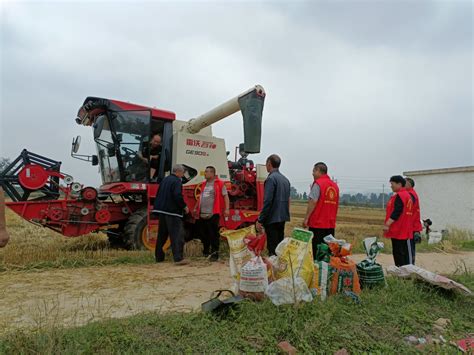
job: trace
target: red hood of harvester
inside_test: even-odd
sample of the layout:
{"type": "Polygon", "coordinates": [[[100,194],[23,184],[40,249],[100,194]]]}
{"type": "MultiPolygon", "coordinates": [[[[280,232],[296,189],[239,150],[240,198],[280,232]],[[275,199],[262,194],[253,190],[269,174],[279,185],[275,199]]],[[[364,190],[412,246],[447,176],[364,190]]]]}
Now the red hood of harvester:
{"type": "Polygon", "coordinates": [[[176,116],[174,112],[135,104],[121,101],[94,97],[87,97],[77,113],[76,123],[88,126],[93,124],[97,116],[107,110],[118,111],[128,110],[131,111],[151,111],[151,117],[155,119],[167,120],[172,121],[176,119],[176,116]]]}

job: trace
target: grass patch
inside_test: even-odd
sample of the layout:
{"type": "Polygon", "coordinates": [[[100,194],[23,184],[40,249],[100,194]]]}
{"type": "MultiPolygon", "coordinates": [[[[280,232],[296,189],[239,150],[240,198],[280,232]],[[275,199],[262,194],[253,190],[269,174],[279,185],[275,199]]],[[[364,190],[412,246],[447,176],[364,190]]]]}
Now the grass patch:
{"type": "MultiPolygon", "coordinates": [[[[449,318],[452,322],[444,336],[448,341],[463,338],[474,331],[474,314],[466,310],[474,309],[474,299],[447,292],[443,292],[412,281],[389,278],[387,288],[362,292],[362,305],[357,305],[342,296],[331,297],[324,304],[319,300],[309,304],[302,304],[296,307],[290,306],[275,307],[268,301],[260,303],[246,303],[223,319],[199,313],[181,314],[143,314],[123,319],[102,321],[75,328],[53,328],[43,329],[36,333],[17,331],[0,338],[0,353],[36,354],[77,353],[91,354],[130,353],[217,353],[278,352],[277,343],[284,340],[288,341],[302,353],[331,353],[345,347],[350,353],[416,353],[416,348],[404,344],[403,337],[410,335],[421,337],[432,333],[432,323],[439,318],[449,318]]],[[[474,275],[465,273],[454,277],[470,288],[474,287],[474,275]]],[[[432,345],[425,349],[432,352],[456,353],[456,349],[448,345],[442,348],[432,345]]]]}

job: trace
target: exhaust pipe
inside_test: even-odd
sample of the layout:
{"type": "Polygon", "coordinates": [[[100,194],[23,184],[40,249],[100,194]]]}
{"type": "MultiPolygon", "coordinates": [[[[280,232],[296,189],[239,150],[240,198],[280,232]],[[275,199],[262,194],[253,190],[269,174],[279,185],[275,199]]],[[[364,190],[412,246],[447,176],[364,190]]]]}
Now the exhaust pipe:
{"type": "Polygon", "coordinates": [[[6,229],[5,207],[4,194],[3,190],[0,186],[0,248],[5,247],[7,244],[9,240],[9,235],[6,229]]]}

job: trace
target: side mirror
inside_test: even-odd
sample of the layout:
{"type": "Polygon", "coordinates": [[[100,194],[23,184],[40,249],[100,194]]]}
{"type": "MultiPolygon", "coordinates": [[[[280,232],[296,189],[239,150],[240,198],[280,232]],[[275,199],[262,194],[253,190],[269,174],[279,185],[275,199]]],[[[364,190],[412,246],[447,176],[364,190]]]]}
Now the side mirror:
{"type": "Polygon", "coordinates": [[[80,146],[81,140],[81,136],[77,136],[76,138],[73,138],[71,152],[71,154],[76,154],[78,151],[80,146]]]}
{"type": "MultiPolygon", "coordinates": [[[[77,136],[77,137],[73,139],[72,144],[71,152],[71,156],[76,159],[89,162],[92,162],[92,165],[98,165],[99,161],[97,155],[91,155],[93,156],[77,154],[78,151],[80,146],[81,140],[81,136],[77,136]]],[[[103,151],[101,150],[100,149],[99,154],[103,151]]]]}

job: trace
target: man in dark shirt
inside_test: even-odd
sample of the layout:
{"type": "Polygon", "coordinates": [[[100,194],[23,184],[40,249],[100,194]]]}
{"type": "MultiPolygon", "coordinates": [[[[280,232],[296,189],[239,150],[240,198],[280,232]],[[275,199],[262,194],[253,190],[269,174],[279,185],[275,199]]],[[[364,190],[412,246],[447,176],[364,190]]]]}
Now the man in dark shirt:
{"type": "Polygon", "coordinates": [[[290,221],[290,214],[289,210],[290,198],[290,182],[279,170],[281,160],[278,155],[274,154],[267,158],[266,165],[266,169],[269,174],[264,184],[264,202],[263,207],[257,222],[257,228],[260,230],[263,224],[267,237],[267,246],[269,255],[275,255],[275,250],[277,246],[284,238],[285,222],[290,221]]]}
{"type": "Polygon", "coordinates": [[[150,163],[150,178],[154,178],[156,173],[159,168],[160,159],[162,147],[162,139],[160,134],[154,134],[151,139],[149,145],[145,143],[143,147],[142,146],[142,151],[138,153],[139,158],[146,164],[150,163]]]}
{"type": "Polygon", "coordinates": [[[155,255],[156,262],[163,262],[165,257],[163,249],[168,237],[170,238],[173,258],[176,265],[185,265],[190,263],[183,258],[184,243],[183,226],[183,212],[188,215],[189,211],[182,194],[182,178],[185,171],[183,165],[175,165],[172,169],[172,174],[163,179],[161,183],[155,200],[153,212],[158,214],[159,218],[159,227],[155,255]]]}

